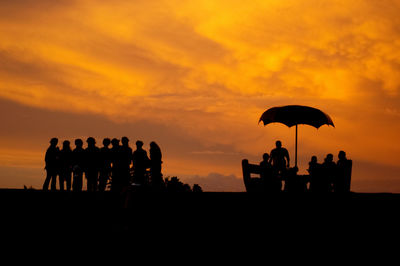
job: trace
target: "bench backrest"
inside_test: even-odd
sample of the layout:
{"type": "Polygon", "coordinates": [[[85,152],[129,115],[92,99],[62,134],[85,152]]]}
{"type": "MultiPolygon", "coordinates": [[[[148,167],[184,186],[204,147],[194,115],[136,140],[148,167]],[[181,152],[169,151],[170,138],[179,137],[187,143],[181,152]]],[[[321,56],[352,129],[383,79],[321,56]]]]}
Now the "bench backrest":
{"type": "Polygon", "coordinates": [[[247,192],[253,191],[253,190],[257,189],[254,183],[254,180],[252,180],[251,175],[252,174],[260,174],[260,166],[255,164],[250,164],[247,159],[243,159],[242,162],[242,167],[244,184],[247,192]]]}

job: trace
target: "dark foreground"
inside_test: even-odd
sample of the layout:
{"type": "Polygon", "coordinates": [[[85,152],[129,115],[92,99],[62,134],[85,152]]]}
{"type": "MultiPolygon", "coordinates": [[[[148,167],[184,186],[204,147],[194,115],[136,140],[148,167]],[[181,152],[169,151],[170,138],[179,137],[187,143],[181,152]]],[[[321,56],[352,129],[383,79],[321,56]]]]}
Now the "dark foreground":
{"type": "MultiPolygon", "coordinates": [[[[311,242],[314,248],[326,249],[325,245],[331,243],[334,247],[350,251],[360,245],[377,247],[387,245],[400,238],[400,221],[399,216],[400,194],[368,194],[352,193],[345,195],[282,194],[276,195],[259,195],[244,193],[216,193],[212,192],[194,193],[166,193],[160,194],[135,192],[130,194],[128,198],[110,193],[91,193],[87,192],[75,193],[27,190],[0,189],[1,213],[1,228],[3,237],[8,234],[19,241],[45,239],[49,245],[61,242],[91,240],[98,238],[116,237],[136,243],[146,250],[167,247],[192,249],[192,245],[217,248],[229,245],[250,249],[262,247],[266,244],[274,246],[279,250],[304,248],[309,250],[311,246],[306,246],[311,242]]],[[[99,242],[103,245],[123,243],[115,240],[111,242],[99,242]]]]}

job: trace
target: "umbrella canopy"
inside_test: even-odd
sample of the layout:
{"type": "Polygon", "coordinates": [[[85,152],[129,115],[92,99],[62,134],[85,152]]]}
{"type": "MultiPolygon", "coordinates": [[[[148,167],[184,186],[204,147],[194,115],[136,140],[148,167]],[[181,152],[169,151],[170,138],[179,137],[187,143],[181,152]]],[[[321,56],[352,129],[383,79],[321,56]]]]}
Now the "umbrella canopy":
{"type": "Polygon", "coordinates": [[[264,112],[261,117],[259,121],[260,122],[262,121],[265,125],[276,122],[282,123],[290,127],[300,124],[304,124],[312,126],[318,129],[321,125],[332,125],[334,128],[334,124],[331,118],[325,113],[318,109],[306,106],[294,105],[287,105],[289,106],[275,107],[271,108],[264,112]]]}
{"type": "Polygon", "coordinates": [[[304,124],[312,126],[318,129],[320,127],[323,125],[330,125],[334,127],[334,124],[331,118],[326,114],[320,110],[312,107],[296,105],[289,105],[287,106],[275,107],[271,108],[264,112],[260,118],[259,123],[262,121],[264,124],[264,126],[268,124],[277,122],[282,123],[289,127],[296,126],[295,145],[295,165],[297,168],[297,146],[298,124],[304,124]]]}

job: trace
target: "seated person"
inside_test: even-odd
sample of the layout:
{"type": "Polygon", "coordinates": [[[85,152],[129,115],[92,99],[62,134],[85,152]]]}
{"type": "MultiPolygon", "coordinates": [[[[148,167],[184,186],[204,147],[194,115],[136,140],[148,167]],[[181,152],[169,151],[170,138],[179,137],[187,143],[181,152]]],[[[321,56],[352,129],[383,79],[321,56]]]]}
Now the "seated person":
{"type": "Polygon", "coordinates": [[[321,181],[322,181],[321,172],[321,163],[320,165],[317,161],[317,157],[316,156],[312,156],[311,160],[309,163],[309,168],[306,170],[309,172],[310,178],[310,186],[309,190],[312,192],[320,192],[322,189],[323,185],[321,181]]]}
{"type": "Polygon", "coordinates": [[[264,187],[264,191],[267,192],[280,192],[281,190],[281,181],[278,176],[276,172],[272,167],[269,161],[269,154],[264,152],[263,157],[263,161],[260,162],[260,176],[264,187]]]}
{"type": "Polygon", "coordinates": [[[338,155],[339,160],[337,161],[335,178],[333,184],[333,188],[335,192],[349,192],[350,190],[351,174],[352,165],[352,161],[347,159],[346,157],[346,153],[344,151],[340,151],[338,155]]]}
{"type": "Polygon", "coordinates": [[[324,162],[322,165],[322,172],[321,179],[322,177],[321,183],[322,187],[321,188],[322,192],[332,192],[332,184],[334,181],[336,174],[336,165],[334,161],[333,163],[333,155],[331,154],[327,154],[326,159],[325,157],[324,162]]]}

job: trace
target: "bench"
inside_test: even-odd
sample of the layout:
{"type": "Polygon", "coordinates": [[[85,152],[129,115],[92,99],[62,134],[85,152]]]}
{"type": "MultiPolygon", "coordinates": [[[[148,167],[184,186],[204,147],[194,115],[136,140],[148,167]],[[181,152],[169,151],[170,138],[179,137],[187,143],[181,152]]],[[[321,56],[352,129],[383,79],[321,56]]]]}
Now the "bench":
{"type": "MultiPolygon", "coordinates": [[[[266,192],[265,189],[266,187],[260,175],[261,171],[260,165],[256,164],[250,164],[247,159],[243,159],[242,162],[243,179],[245,187],[247,192],[266,192]]],[[[328,186],[332,187],[324,192],[332,191],[338,193],[345,193],[350,192],[351,183],[352,167],[352,160],[347,160],[340,165],[336,167],[334,175],[335,175],[334,181],[328,186]]],[[[309,190],[308,185],[312,179],[312,176],[308,175],[298,175],[296,170],[294,168],[290,168],[284,176],[280,178],[284,185],[284,191],[293,192],[305,192],[309,190]]],[[[321,176],[316,178],[322,178],[321,176]]]]}
{"type": "Polygon", "coordinates": [[[243,159],[242,162],[243,179],[245,187],[247,192],[261,192],[262,190],[262,182],[260,176],[260,166],[255,164],[250,164],[247,159],[243,159]],[[251,174],[257,174],[258,176],[257,178],[253,178],[252,179],[251,174]]]}
{"type": "MultiPolygon", "coordinates": [[[[245,187],[247,192],[256,192],[260,193],[267,192],[266,189],[268,189],[268,185],[264,184],[264,180],[262,180],[260,175],[261,171],[260,165],[254,164],[250,164],[247,159],[243,159],[242,162],[243,179],[245,187]],[[252,177],[252,175],[256,175],[256,177],[252,177]]],[[[297,168],[289,168],[284,177],[275,177],[279,179],[284,183],[284,191],[293,192],[307,192],[307,184],[309,181],[309,175],[297,175],[297,168]]],[[[276,192],[275,188],[272,190],[276,192]]]]}

